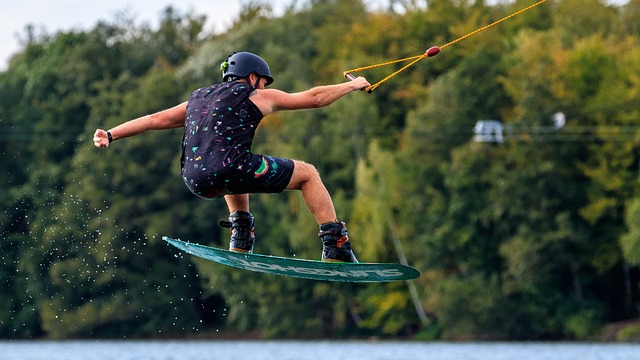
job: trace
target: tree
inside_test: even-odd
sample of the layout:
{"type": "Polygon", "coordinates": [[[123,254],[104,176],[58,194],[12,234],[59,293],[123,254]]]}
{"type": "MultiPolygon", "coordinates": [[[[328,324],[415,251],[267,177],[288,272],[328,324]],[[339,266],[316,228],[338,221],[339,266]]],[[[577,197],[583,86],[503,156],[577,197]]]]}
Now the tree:
{"type": "MultiPolygon", "coordinates": [[[[514,339],[589,338],[603,322],[631,319],[638,314],[636,243],[638,183],[637,98],[640,74],[634,0],[619,9],[595,0],[550,2],[446,48],[438,57],[426,59],[380,86],[373,94],[355,93],[324,110],[276,113],[264,119],[255,139],[254,151],[309,161],[318,167],[362,261],[401,261],[397,249],[403,249],[409,263],[423,271],[412,292],[401,283],[356,286],[304,281],[250,273],[195,259],[163,244],[162,234],[224,248],[229,234],[216,223],[228,216],[224,201],[202,202],[182,186],[179,173],[180,131],[153,132],[117,142],[104,152],[93,148],[90,137],[96,127],[106,127],[186,101],[192,90],[220,80],[219,65],[232,51],[247,50],[261,54],[269,63],[278,88],[290,92],[341,80],[344,70],[422,53],[427,47],[446,43],[531,4],[525,0],[498,3],[443,0],[398,3],[387,11],[370,11],[361,1],[323,0],[293,4],[278,18],[264,1],[249,2],[230,29],[220,34],[203,33],[204,18],[166,9],[158,29],[138,25],[124,13],[113,22],[99,22],[93,30],[40,34],[28,27],[24,49],[0,76],[0,206],[0,337],[152,336],[193,333],[214,329],[256,333],[268,337],[420,336],[424,337],[514,339]],[[501,120],[508,131],[502,145],[473,142],[473,124],[482,119],[501,120]],[[564,128],[554,128],[551,115],[561,110],[567,117],[564,128]],[[428,321],[419,321],[414,314],[422,306],[428,321]]],[[[252,195],[252,211],[256,216],[257,252],[318,259],[317,227],[297,192],[252,195]]],[[[375,82],[398,68],[395,64],[358,73],[375,82]]]]}

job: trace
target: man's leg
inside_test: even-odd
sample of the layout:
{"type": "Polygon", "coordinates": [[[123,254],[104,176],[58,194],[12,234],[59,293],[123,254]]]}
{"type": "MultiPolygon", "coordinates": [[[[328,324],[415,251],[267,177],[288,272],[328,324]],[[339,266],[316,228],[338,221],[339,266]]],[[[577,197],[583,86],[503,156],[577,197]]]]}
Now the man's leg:
{"type": "Polygon", "coordinates": [[[317,170],[313,165],[298,160],[294,160],[294,170],[290,181],[286,189],[289,190],[300,190],[304,200],[308,208],[313,215],[318,224],[322,224],[336,221],[337,217],[333,203],[329,193],[323,183],[317,170]]]}
{"type": "Polygon", "coordinates": [[[254,227],[254,219],[249,210],[249,194],[240,194],[238,195],[226,195],[225,200],[228,206],[230,215],[229,218],[229,223],[222,222],[223,226],[229,226],[231,231],[231,236],[229,248],[231,251],[246,252],[252,252],[255,244],[254,227]]]}
{"type": "Polygon", "coordinates": [[[240,211],[249,212],[249,194],[240,194],[238,195],[225,195],[224,198],[227,204],[230,214],[236,211],[240,211]]]}
{"type": "Polygon", "coordinates": [[[322,261],[357,262],[352,250],[345,224],[337,219],[336,212],[331,198],[327,190],[322,181],[318,172],[314,166],[300,161],[294,160],[294,169],[292,177],[286,190],[301,190],[305,203],[313,215],[320,228],[318,235],[323,245],[322,261]]]}

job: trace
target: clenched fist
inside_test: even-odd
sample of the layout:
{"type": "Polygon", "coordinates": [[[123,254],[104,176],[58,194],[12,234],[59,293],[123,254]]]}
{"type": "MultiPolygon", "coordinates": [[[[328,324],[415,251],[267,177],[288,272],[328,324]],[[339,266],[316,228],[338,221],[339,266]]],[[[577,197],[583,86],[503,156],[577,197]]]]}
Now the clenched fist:
{"type": "Polygon", "coordinates": [[[94,144],[97,147],[101,148],[108,147],[110,142],[109,137],[107,131],[101,129],[97,129],[95,133],[93,138],[94,144]]]}

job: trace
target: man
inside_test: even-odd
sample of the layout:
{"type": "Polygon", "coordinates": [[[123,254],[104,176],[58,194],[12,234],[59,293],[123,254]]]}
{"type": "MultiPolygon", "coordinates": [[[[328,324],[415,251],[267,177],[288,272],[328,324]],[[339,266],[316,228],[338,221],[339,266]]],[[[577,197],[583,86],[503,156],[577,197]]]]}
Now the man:
{"type": "Polygon", "coordinates": [[[94,142],[97,147],[107,147],[113,141],[148,131],[184,127],[182,159],[182,176],[187,187],[196,195],[206,199],[224,197],[230,213],[229,221],[220,224],[231,229],[230,251],[252,252],[255,243],[254,230],[254,218],[249,211],[249,193],[277,193],[287,190],[301,190],[304,201],[320,227],[318,235],[323,245],[322,261],[357,262],[352,250],[345,224],[338,219],[332,200],[315,167],[305,162],[251,153],[251,147],[256,128],[263,117],[275,111],[316,108],[326,106],[353,91],[364,89],[370,85],[366,79],[359,77],[351,81],[332,85],[318,86],[302,92],[288,93],[278,90],[265,88],[273,82],[268,64],[260,56],[247,52],[240,52],[230,55],[221,66],[224,82],[195,90],[186,102],[160,112],[128,121],[109,130],[97,129],[94,135],[94,142]]]}

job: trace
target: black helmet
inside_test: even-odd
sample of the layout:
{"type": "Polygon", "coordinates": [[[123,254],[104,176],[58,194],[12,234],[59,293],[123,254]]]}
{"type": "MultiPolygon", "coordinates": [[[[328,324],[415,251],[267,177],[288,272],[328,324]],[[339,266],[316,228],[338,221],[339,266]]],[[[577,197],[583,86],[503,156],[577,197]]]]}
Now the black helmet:
{"type": "Polygon", "coordinates": [[[262,77],[267,79],[266,85],[271,84],[274,80],[271,76],[269,67],[265,60],[264,60],[259,56],[249,52],[237,52],[230,55],[226,61],[221,64],[221,69],[223,73],[223,81],[226,82],[231,77],[247,78],[252,72],[262,77]]]}

